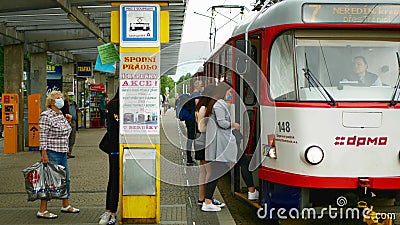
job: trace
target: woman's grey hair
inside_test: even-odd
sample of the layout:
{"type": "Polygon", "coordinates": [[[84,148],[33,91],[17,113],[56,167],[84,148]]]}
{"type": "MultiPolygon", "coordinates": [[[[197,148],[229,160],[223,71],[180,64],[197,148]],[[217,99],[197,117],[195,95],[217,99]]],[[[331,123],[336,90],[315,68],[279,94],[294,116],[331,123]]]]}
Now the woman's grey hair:
{"type": "Polygon", "coordinates": [[[55,102],[56,96],[61,95],[59,96],[63,96],[61,92],[59,91],[53,91],[47,95],[46,100],[45,106],[48,107],[50,107],[53,102],[55,102]]]}

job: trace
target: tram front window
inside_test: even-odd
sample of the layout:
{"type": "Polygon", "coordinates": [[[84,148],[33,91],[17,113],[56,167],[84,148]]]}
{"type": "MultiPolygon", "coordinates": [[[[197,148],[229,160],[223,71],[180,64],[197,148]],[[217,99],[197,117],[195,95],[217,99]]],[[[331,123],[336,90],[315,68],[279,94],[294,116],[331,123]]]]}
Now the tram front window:
{"type": "Polygon", "coordinates": [[[321,85],[332,96],[335,101],[388,101],[392,98],[393,92],[399,72],[399,65],[396,53],[399,52],[400,46],[398,40],[390,39],[382,35],[381,41],[376,37],[367,38],[358,36],[350,38],[338,37],[338,39],[330,38],[321,38],[299,37],[295,38],[295,54],[296,74],[300,101],[326,101],[326,93],[322,92],[321,88],[311,84],[304,70],[308,68],[321,85]]]}

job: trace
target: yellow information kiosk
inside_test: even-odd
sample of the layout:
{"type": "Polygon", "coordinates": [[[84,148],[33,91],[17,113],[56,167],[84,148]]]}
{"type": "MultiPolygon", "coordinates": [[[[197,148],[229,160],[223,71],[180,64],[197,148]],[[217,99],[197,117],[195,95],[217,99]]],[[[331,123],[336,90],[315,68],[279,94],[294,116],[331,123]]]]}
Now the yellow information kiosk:
{"type": "Polygon", "coordinates": [[[160,136],[159,107],[160,49],[160,42],[165,43],[169,41],[169,12],[160,12],[160,4],[167,7],[167,3],[153,4],[126,4],[114,3],[113,6],[119,6],[121,11],[113,11],[111,15],[111,41],[120,44],[120,80],[119,89],[121,97],[120,102],[120,198],[120,223],[160,223],[160,136]]]}

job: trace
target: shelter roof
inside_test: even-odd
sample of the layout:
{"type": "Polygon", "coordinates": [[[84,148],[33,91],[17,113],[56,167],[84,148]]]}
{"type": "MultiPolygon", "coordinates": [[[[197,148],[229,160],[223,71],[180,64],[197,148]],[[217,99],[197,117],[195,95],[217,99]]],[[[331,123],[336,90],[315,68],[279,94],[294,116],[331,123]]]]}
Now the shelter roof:
{"type": "MultiPolygon", "coordinates": [[[[110,26],[111,11],[115,10],[119,11],[119,6],[111,6],[113,1],[107,0],[37,0],[33,1],[25,0],[1,0],[0,7],[0,45],[20,44],[24,42],[26,51],[30,53],[44,52],[53,57],[53,61],[60,63],[84,61],[90,61],[95,62],[98,54],[97,46],[110,42],[110,26]]],[[[170,12],[170,42],[166,44],[161,44],[161,72],[169,74],[174,74],[176,65],[178,60],[179,49],[186,6],[185,0],[164,0],[166,6],[162,6],[160,10],[166,10],[170,12]]],[[[159,2],[161,1],[145,0],[140,2],[150,4],[159,2]]],[[[129,3],[133,1],[118,0],[119,3],[129,3]]]]}

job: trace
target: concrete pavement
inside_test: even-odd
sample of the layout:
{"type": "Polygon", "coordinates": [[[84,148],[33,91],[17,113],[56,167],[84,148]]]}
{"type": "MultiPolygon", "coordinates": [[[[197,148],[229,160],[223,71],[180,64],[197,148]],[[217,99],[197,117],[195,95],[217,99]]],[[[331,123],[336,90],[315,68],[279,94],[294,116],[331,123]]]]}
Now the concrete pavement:
{"type": "MultiPolygon", "coordinates": [[[[98,223],[98,218],[103,212],[105,205],[106,188],[108,179],[108,156],[98,149],[98,144],[106,129],[80,129],[77,133],[77,137],[73,154],[77,157],[69,160],[69,165],[71,173],[71,196],[70,201],[72,205],[81,209],[80,214],[65,214],[60,212],[61,201],[52,199],[49,203],[49,211],[59,214],[59,218],[52,220],[36,219],[39,202],[26,202],[27,196],[24,185],[22,170],[40,160],[39,152],[20,151],[16,154],[3,154],[3,139],[0,139],[0,224],[14,225],[59,224],[82,225],[98,223]]],[[[186,142],[183,138],[184,127],[182,122],[175,120],[175,111],[169,110],[161,120],[163,130],[161,130],[161,157],[169,160],[162,160],[161,167],[161,224],[189,224],[193,225],[208,224],[235,224],[235,223],[226,206],[221,212],[202,212],[197,204],[198,189],[196,184],[198,175],[198,166],[184,167],[184,152],[178,149],[186,142]]],[[[215,196],[218,200],[223,200],[218,191],[215,196]]]]}

